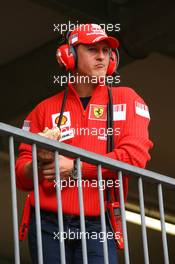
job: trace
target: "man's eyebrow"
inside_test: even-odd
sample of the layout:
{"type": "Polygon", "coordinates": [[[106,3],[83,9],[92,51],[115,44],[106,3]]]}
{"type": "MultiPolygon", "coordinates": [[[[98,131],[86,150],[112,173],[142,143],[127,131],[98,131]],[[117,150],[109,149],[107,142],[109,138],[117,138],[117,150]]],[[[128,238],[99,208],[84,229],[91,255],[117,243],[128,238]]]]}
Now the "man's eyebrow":
{"type": "Polygon", "coordinates": [[[87,47],[93,47],[97,45],[94,44],[86,44],[87,47]]]}
{"type": "MultiPolygon", "coordinates": [[[[87,47],[98,47],[98,44],[97,46],[94,42],[94,44],[86,44],[87,47]]],[[[106,48],[110,49],[110,47],[106,44],[105,43],[102,47],[102,48],[106,48]]]]}

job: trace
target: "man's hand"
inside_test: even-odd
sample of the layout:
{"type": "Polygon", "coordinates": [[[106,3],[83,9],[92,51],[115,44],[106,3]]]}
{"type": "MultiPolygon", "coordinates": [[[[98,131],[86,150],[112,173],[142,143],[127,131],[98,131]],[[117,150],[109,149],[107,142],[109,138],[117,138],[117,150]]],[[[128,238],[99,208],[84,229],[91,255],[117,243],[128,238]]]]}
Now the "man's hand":
{"type": "MultiPolygon", "coordinates": [[[[59,159],[60,175],[61,180],[67,180],[71,175],[71,173],[73,169],[73,160],[71,160],[61,155],[59,155],[59,159]]],[[[43,178],[44,179],[51,181],[55,180],[55,164],[54,160],[52,160],[49,162],[41,163],[39,166],[39,171],[43,178]]]]}
{"type": "Polygon", "coordinates": [[[41,165],[45,163],[52,163],[50,162],[54,161],[54,152],[44,149],[38,149],[37,151],[37,155],[38,165],[41,165]]]}
{"type": "Polygon", "coordinates": [[[71,175],[74,165],[74,164],[73,160],[61,155],[59,155],[59,161],[60,171],[61,179],[64,178],[68,179],[71,175]]]}
{"type": "MultiPolygon", "coordinates": [[[[38,171],[41,178],[49,180],[53,180],[55,177],[55,172],[54,157],[54,153],[51,151],[50,151],[43,149],[39,149],[37,150],[38,168],[39,169],[38,171]]],[[[60,134],[60,129],[56,127],[51,129],[50,129],[47,127],[42,131],[44,132],[37,133],[40,135],[47,138],[55,140],[59,140],[61,133],[60,134]]]]}
{"type": "MultiPolygon", "coordinates": [[[[45,179],[50,181],[54,181],[55,179],[55,168],[54,153],[51,152],[46,150],[41,149],[39,153],[38,154],[38,172],[39,180],[45,179]]],[[[72,160],[61,155],[59,155],[59,159],[60,175],[60,179],[63,180],[67,180],[71,175],[73,168],[73,160],[72,160]]],[[[25,175],[30,178],[32,179],[32,162],[30,162],[26,164],[25,169],[25,175]]]]}
{"type": "MultiPolygon", "coordinates": [[[[44,163],[51,163],[54,159],[54,153],[51,151],[50,151],[43,149],[38,149],[37,152],[38,161],[41,166],[44,163]]],[[[55,128],[49,129],[48,127],[44,127],[46,128],[42,131],[44,132],[39,132],[38,134],[49,139],[58,140],[60,139],[61,133],[59,128],[57,127],[53,127],[55,128]]]]}
{"type": "MultiPolygon", "coordinates": [[[[37,149],[38,168],[38,172],[39,180],[40,181],[43,179],[50,180],[48,181],[53,181],[55,178],[55,161],[54,152],[46,150],[47,149],[37,149]]],[[[59,155],[59,159],[60,175],[61,180],[67,180],[71,175],[73,168],[73,160],[72,160],[61,155],[59,155]]],[[[40,135],[50,139],[59,140],[60,136],[60,131],[58,128],[54,128],[50,129],[46,127],[43,132],[37,133],[40,135]]],[[[25,167],[24,170],[25,174],[28,178],[32,179],[32,162],[28,162],[25,167]]]]}

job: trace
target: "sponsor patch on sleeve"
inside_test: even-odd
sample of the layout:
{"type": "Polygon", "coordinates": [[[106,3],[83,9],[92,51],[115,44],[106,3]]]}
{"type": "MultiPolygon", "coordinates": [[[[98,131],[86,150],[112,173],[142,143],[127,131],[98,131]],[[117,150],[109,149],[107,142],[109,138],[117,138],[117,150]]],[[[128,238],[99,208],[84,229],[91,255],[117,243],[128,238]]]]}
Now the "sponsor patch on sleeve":
{"type": "Polygon", "coordinates": [[[117,105],[113,105],[113,120],[116,121],[122,120],[126,120],[126,104],[115,104],[117,105]]]}
{"type": "Polygon", "coordinates": [[[135,111],[137,115],[150,119],[150,116],[148,106],[139,102],[135,101],[135,111]]]}
{"type": "Polygon", "coordinates": [[[29,132],[30,130],[31,121],[29,120],[24,120],[24,122],[22,128],[24,130],[29,132]]]}

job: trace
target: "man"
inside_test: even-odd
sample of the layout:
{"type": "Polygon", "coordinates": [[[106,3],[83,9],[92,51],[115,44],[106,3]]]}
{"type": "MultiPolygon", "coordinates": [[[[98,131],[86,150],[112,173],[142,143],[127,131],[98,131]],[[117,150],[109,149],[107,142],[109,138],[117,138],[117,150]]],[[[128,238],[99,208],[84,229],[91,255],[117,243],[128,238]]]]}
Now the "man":
{"type": "MultiPolygon", "coordinates": [[[[106,138],[107,120],[108,88],[104,83],[100,84],[101,77],[106,77],[109,72],[109,66],[112,61],[111,56],[112,53],[111,48],[118,48],[118,43],[117,39],[107,36],[105,32],[96,25],[90,23],[83,28],[77,27],[74,31],[70,33],[67,40],[70,45],[60,47],[57,54],[58,58],[58,62],[64,64],[67,70],[71,70],[74,76],[83,77],[89,77],[80,82],[80,78],[73,83],[68,82],[68,92],[60,127],[62,135],[62,139],[65,143],[91,151],[113,159],[121,161],[144,168],[147,162],[150,158],[148,151],[152,147],[152,143],[148,137],[149,111],[141,97],[130,88],[126,87],[113,87],[112,92],[113,101],[114,145],[113,151],[107,153],[107,136],[106,138]],[[63,137],[64,131],[68,131],[67,135],[63,137]],[[102,135],[101,131],[106,131],[102,135]]],[[[41,215],[42,239],[43,245],[44,263],[60,263],[59,245],[59,241],[53,239],[53,233],[57,231],[57,208],[56,193],[54,185],[55,173],[53,153],[40,149],[38,151],[39,169],[39,184],[41,215]]],[[[34,206],[34,199],[32,173],[32,160],[31,147],[25,144],[21,144],[19,150],[19,156],[16,163],[17,187],[25,191],[30,191],[30,195],[29,202],[32,208],[31,212],[29,232],[29,243],[30,251],[33,263],[37,263],[36,229],[35,225],[34,206]]],[[[36,133],[40,133],[47,127],[51,129],[58,125],[64,93],[64,91],[40,103],[28,116],[25,122],[30,126],[30,132],[36,133]]],[[[99,195],[97,186],[88,185],[82,186],[83,190],[86,231],[90,233],[94,232],[101,233],[99,195]]],[[[78,193],[77,184],[75,187],[67,186],[62,189],[62,202],[64,218],[64,231],[80,232],[78,193]]],[[[87,241],[88,262],[92,264],[97,263],[104,263],[103,254],[103,244],[98,235],[96,239],[89,237],[87,241]]],[[[65,240],[66,252],[66,263],[83,263],[82,256],[81,239],[70,240],[69,238],[65,240]]],[[[74,164],[73,160],[60,155],[59,158],[61,180],[69,180],[74,170],[74,164]]],[[[91,182],[97,178],[97,167],[82,161],[82,179],[87,179],[91,182]]],[[[116,247],[113,239],[108,239],[109,264],[118,263],[116,247]]],[[[116,179],[116,174],[106,169],[102,169],[103,179],[111,178],[116,179]]],[[[127,194],[127,176],[124,179],[124,186],[125,198],[127,194]]],[[[107,223],[107,232],[111,231],[108,221],[107,223]]]]}

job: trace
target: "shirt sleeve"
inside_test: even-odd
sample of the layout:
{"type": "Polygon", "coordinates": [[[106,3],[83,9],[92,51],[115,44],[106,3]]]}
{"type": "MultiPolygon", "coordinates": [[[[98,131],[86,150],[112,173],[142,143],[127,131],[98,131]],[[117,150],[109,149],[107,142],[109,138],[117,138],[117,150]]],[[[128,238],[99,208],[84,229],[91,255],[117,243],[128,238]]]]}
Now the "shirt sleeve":
{"type": "MultiPolygon", "coordinates": [[[[21,143],[19,147],[19,154],[16,160],[16,178],[17,188],[18,188],[24,191],[28,191],[33,190],[33,180],[25,176],[24,172],[24,168],[27,162],[32,161],[32,149],[31,145],[21,143]]],[[[27,116],[25,121],[24,122],[23,129],[27,129],[29,132],[36,133],[41,132],[43,129],[43,123],[42,125],[43,117],[43,112],[42,105],[40,104],[34,108],[32,112],[27,116]]]]}
{"type": "MultiPolygon", "coordinates": [[[[132,89],[128,88],[125,92],[122,101],[126,103],[126,119],[121,121],[121,127],[119,139],[116,146],[116,143],[113,151],[102,156],[108,157],[112,159],[124,162],[138,167],[145,168],[147,161],[150,160],[149,149],[152,148],[153,144],[149,138],[148,127],[150,119],[149,114],[148,108],[142,98],[132,89]]],[[[82,178],[97,178],[97,166],[84,162],[82,162],[82,178]]],[[[116,177],[116,173],[108,169],[102,168],[102,174],[103,178],[112,178],[116,177]]],[[[125,183],[127,186],[127,175],[125,179],[125,183]]]]}

